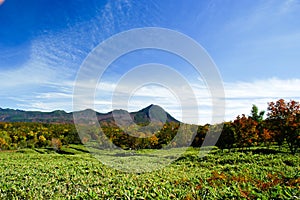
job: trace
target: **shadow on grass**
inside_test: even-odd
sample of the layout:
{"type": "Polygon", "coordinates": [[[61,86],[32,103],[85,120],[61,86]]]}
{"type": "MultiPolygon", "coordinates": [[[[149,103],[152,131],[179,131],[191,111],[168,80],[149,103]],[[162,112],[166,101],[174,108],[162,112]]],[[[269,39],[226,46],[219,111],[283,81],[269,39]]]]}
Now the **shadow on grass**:
{"type": "Polygon", "coordinates": [[[90,153],[90,151],[78,148],[74,147],[68,147],[77,151],[79,151],[85,153],[90,153]]]}
{"type": "Polygon", "coordinates": [[[240,152],[245,152],[243,153],[252,152],[254,154],[275,154],[282,153],[286,153],[286,152],[279,150],[271,149],[260,148],[256,149],[243,149],[245,150],[240,149],[235,151],[240,152]]]}
{"type": "Polygon", "coordinates": [[[36,149],[35,147],[34,151],[36,151],[36,152],[41,154],[45,154],[46,152],[39,149],[36,149]]]}
{"type": "Polygon", "coordinates": [[[283,153],[287,153],[280,150],[268,149],[257,149],[253,151],[253,153],[262,154],[272,154],[283,153]]]}
{"type": "Polygon", "coordinates": [[[69,152],[62,150],[55,150],[55,149],[53,150],[57,152],[55,153],[62,154],[71,155],[75,155],[75,153],[69,152]]]}
{"type": "Polygon", "coordinates": [[[47,149],[49,152],[49,150],[55,152],[59,154],[71,155],[75,155],[75,153],[65,151],[60,149],[61,150],[50,147],[46,147],[48,148],[44,148],[47,149]]]}

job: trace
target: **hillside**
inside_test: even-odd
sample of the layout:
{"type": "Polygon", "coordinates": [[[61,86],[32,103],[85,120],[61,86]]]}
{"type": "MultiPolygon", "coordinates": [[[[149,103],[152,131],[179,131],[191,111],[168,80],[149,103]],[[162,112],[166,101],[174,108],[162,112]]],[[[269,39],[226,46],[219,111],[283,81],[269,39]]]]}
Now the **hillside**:
{"type": "MultiPolygon", "coordinates": [[[[81,117],[79,118],[84,121],[88,115],[95,112],[99,122],[110,122],[108,123],[114,122],[113,116],[122,116],[128,114],[135,123],[149,123],[151,120],[157,122],[179,122],[162,108],[159,106],[151,104],[147,107],[135,112],[129,112],[125,110],[116,110],[106,113],[100,113],[95,111],[91,109],[88,109],[80,111],[76,111],[76,114],[81,117]]],[[[73,112],[66,112],[62,110],[57,110],[50,112],[33,111],[29,111],[9,109],[4,109],[0,108],[0,122],[31,122],[54,123],[73,123],[73,112]]]]}

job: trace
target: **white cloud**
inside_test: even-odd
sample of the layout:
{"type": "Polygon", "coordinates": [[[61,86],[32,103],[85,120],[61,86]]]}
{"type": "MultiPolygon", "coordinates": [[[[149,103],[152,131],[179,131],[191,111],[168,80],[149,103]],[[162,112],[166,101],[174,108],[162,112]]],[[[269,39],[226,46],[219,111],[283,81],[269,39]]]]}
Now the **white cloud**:
{"type": "Polygon", "coordinates": [[[257,105],[261,110],[267,110],[267,102],[275,101],[281,98],[288,100],[288,101],[292,99],[300,102],[300,90],[299,86],[300,82],[300,79],[296,79],[282,80],[275,78],[270,79],[254,81],[255,82],[243,82],[229,83],[225,83],[226,105],[227,109],[226,116],[226,120],[233,120],[237,115],[246,114],[250,114],[250,110],[253,104],[257,105]]]}
{"type": "MultiPolygon", "coordinates": [[[[275,101],[281,98],[289,100],[293,99],[299,102],[300,98],[300,79],[283,80],[275,78],[254,81],[252,82],[242,82],[224,83],[226,103],[226,112],[225,121],[233,120],[238,115],[244,114],[249,115],[253,103],[256,105],[262,110],[267,110],[267,102],[275,101]]],[[[166,90],[166,88],[156,87],[149,85],[141,88],[134,93],[129,101],[129,110],[134,111],[142,108],[152,103],[158,104],[164,108],[174,116],[179,119],[182,119],[180,102],[172,92],[166,90]]],[[[210,95],[206,87],[191,84],[197,99],[199,107],[200,119],[200,123],[206,123],[211,121],[212,103],[210,95]]],[[[109,83],[105,83],[105,85],[110,85],[109,83]]],[[[101,95],[97,97],[101,98],[101,95]]]]}
{"type": "MultiPolygon", "coordinates": [[[[226,110],[225,121],[234,120],[237,115],[245,114],[249,116],[252,105],[253,104],[257,105],[260,110],[267,110],[267,102],[275,101],[281,98],[288,100],[292,99],[300,102],[300,79],[295,79],[283,80],[275,78],[254,81],[252,82],[240,82],[224,83],[225,94],[226,96],[226,110]]],[[[149,85],[141,88],[134,93],[128,101],[128,106],[122,109],[127,109],[130,111],[136,111],[145,107],[153,103],[159,105],[177,119],[182,120],[182,107],[177,97],[170,91],[165,88],[149,85]]],[[[72,111],[72,106],[73,84],[70,82],[66,83],[68,90],[65,86],[60,90],[53,92],[37,93],[34,98],[24,97],[16,98],[12,100],[19,101],[18,108],[29,110],[35,110],[50,111],[58,109],[64,109],[67,111],[72,111]]],[[[206,88],[201,86],[197,88],[194,84],[192,87],[197,98],[198,104],[200,124],[210,123],[211,121],[212,105],[211,98],[206,88]]],[[[116,108],[112,103],[111,96],[117,84],[106,82],[105,83],[101,83],[103,91],[98,93],[97,94],[94,101],[94,108],[100,112],[108,112],[116,108]]],[[[184,122],[195,122],[196,119],[186,117],[184,122]]],[[[187,110],[187,112],[194,113],[191,111],[187,110]]],[[[83,104],[82,108],[86,108],[83,104]]]]}
{"type": "Polygon", "coordinates": [[[264,98],[291,97],[295,97],[299,96],[300,88],[298,87],[300,83],[300,79],[294,79],[282,80],[275,78],[270,78],[272,79],[263,80],[259,80],[252,82],[244,82],[226,83],[224,84],[226,93],[226,97],[233,98],[264,98]]]}

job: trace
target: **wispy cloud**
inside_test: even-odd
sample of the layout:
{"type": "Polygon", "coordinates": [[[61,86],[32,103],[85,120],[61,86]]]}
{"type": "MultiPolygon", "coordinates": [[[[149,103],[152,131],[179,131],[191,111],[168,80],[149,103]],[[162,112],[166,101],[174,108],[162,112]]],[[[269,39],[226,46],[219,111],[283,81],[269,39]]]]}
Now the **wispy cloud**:
{"type": "Polygon", "coordinates": [[[246,114],[250,114],[250,110],[253,104],[257,105],[261,110],[267,110],[267,102],[275,101],[281,98],[288,100],[293,99],[300,102],[300,88],[298,87],[300,83],[300,79],[295,79],[283,80],[275,78],[263,80],[259,80],[252,82],[245,82],[225,83],[226,103],[227,110],[226,119],[229,120],[234,119],[234,117],[243,113],[246,114]]]}
{"type": "Polygon", "coordinates": [[[300,2],[297,0],[284,0],[286,1],[282,1],[282,5],[279,10],[279,14],[285,14],[291,12],[297,11],[300,7],[300,2]]]}
{"type": "Polygon", "coordinates": [[[263,1],[254,5],[257,5],[246,10],[247,11],[243,10],[243,15],[240,15],[240,17],[229,20],[224,26],[225,30],[241,34],[247,32],[252,31],[257,31],[261,34],[260,30],[270,27],[276,28],[275,24],[279,22],[284,20],[291,15],[293,15],[295,11],[299,11],[300,5],[299,1],[295,0],[287,0],[283,1],[263,1]]]}
{"type": "MultiPolygon", "coordinates": [[[[224,82],[226,105],[226,110],[225,121],[232,120],[238,115],[245,114],[250,114],[250,110],[253,104],[257,105],[261,110],[266,110],[268,102],[275,101],[281,98],[289,100],[293,99],[300,102],[300,79],[290,79],[284,80],[276,78],[269,79],[252,81],[252,82],[224,82]]],[[[112,98],[114,94],[117,84],[109,82],[102,82],[97,87],[95,93],[94,108],[101,112],[107,112],[117,108],[127,109],[130,111],[135,111],[153,103],[161,106],[177,119],[182,120],[182,105],[175,93],[169,89],[155,85],[146,85],[138,89],[131,94],[121,93],[114,95],[121,96],[130,96],[125,107],[117,107],[118,104],[113,105],[112,98]]],[[[29,110],[39,110],[48,111],[58,109],[64,109],[68,111],[72,111],[72,103],[74,82],[68,81],[62,84],[48,83],[55,90],[52,92],[44,92],[34,93],[34,96],[25,96],[13,99],[18,102],[19,108],[29,110]]],[[[211,121],[212,115],[212,100],[209,92],[205,85],[201,82],[198,84],[190,84],[196,97],[198,104],[200,123],[203,124],[211,121]]],[[[196,119],[185,119],[185,120],[194,122],[196,119]]],[[[81,86],[92,87],[89,83],[81,86]]],[[[184,89],[182,94],[179,95],[184,95],[184,89]]],[[[126,84],[122,86],[126,88],[126,84]]]]}

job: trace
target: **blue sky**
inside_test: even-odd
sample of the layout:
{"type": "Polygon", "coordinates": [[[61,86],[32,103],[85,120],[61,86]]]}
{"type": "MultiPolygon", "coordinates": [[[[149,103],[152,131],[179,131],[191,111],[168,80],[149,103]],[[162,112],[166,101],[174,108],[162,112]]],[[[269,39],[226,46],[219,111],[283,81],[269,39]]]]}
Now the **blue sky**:
{"type": "MultiPolygon", "coordinates": [[[[300,0],[267,1],[254,1],[248,0],[242,1],[224,0],[206,1],[190,0],[186,1],[172,0],[159,1],[135,0],[90,1],[80,0],[42,0],[5,0],[0,6],[0,88],[1,102],[0,107],[33,110],[49,111],[59,109],[72,111],[72,98],[74,82],[78,71],[82,63],[91,50],[101,42],[117,33],[135,28],[152,27],[163,27],[181,32],[192,38],[202,45],[217,65],[223,80],[226,98],[226,120],[230,120],[243,113],[249,114],[252,104],[256,104],[261,109],[267,109],[267,102],[276,100],[280,98],[300,100],[300,20],[300,0]]],[[[211,104],[208,93],[198,75],[188,64],[172,55],[162,52],[144,52],[127,54],[127,58],[120,58],[108,69],[103,78],[103,83],[96,96],[95,109],[101,112],[111,111],[110,95],[119,78],[134,66],[149,62],[163,63],[173,67],[190,81],[198,97],[201,113],[200,120],[202,124],[210,121],[211,104]]],[[[180,105],[172,93],[164,88],[153,85],[139,89],[133,96],[128,106],[131,111],[140,109],[152,103],[160,105],[177,118],[181,117],[180,105]]]]}

